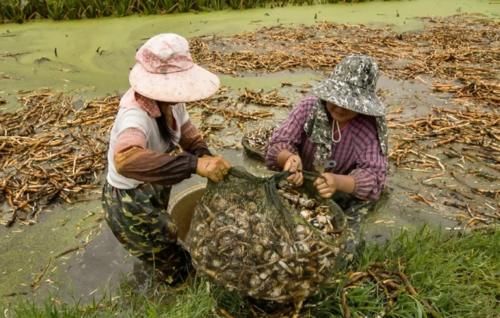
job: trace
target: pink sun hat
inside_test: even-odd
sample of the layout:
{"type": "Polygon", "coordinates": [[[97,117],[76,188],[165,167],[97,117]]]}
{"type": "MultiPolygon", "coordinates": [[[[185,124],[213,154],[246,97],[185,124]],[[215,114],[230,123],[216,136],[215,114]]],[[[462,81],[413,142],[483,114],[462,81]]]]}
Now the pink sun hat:
{"type": "Polygon", "coordinates": [[[137,52],[135,57],[136,63],[131,71],[129,75],[129,81],[133,90],[142,95],[151,99],[167,102],[188,102],[200,100],[207,98],[214,94],[219,88],[220,82],[217,76],[194,63],[189,52],[189,44],[187,40],[179,35],[171,33],[166,33],[154,36],[147,41],[137,52]]]}

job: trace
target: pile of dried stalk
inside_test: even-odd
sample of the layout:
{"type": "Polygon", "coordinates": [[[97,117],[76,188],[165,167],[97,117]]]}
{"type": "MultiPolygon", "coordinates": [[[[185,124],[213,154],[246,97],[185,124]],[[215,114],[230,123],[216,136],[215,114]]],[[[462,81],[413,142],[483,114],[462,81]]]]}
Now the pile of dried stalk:
{"type": "MultiPolygon", "coordinates": [[[[73,102],[70,96],[45,90],[44,91],[24,93],[19,98],[24,108],[12,113],[0,111],[0,202],[5,202],[0,208],[0,223],[9,226],[17,220],[29,224],[36,222],[37,213],[48,204],[61,199],[69,203],[73,201],[76,195],[86,189],[95,189],[102,178],[101,173],[105,168],[108,143],[108,135],[118,107],[119,97],[112,97],[85,103],[73,102]]],[[[259,120],[273,115],[267,111],[243,111],[236,109],[239,97],[229,97],[226,90],[221,90],[220,94],[209,101],[194,103],[187,107],[200,109],[223,115],[226,121],[235,120],[241,127],[247,120],[259,120]]],[[[256,96],[269,96],[262,92],[255,92],[256,96]]],[[[267,97],[263,99],[269,101],[274,97],[267,97]]],[[[270,94],[276,98],[281,98],[274,93],[270,94]]]]}
{"type": "Polygon", "coordinates": [[[361,25],[347,25],[327,23],[320,23],[299,28],[278,26],[266,28],[256,31],[223,38],[200,38],[192,40],[191,44],[196,59],[216,72],[227,74],[237,74],[245,72],[275,72],[299,68],[329,71],[347,54],[352,53],[366,54],[375,58],[384,73],[396,78],[409,79],[425,74],[439,79],[458,82],[448,87],[437,84],[436,89],[444,90],[454,93],[460,98],[470,97],[490,105],[498,104],[500,97],[500,90],[498,84],[498,66],[500,62],[500,22],[469,15],[459,15],[449,18],[438,18],[426,19],[425,29],[418,32],[398,33],[388,28],[372,28],[361,25]],[[224,51],[219,51],[217,47],[223,47],[224,51]]]}
{"type": "Polygon", "coordinates": [[[301,193],[291,192],[289,187],[281,189],[278,194],[275,190],[268,191],[267,184],[238,176],[229,175],[217,188],[209,188],[196,207],[187,244],[197,271],[207,274],[213,280],[227,288],[237,290],[255,298],[280,302],[301,301],[315,291],[319,284],[330,278],[335,265],[335,258],[341,251],[345,237],[342,213],[323,201],[318,201],[301,193]],[[273,196],[285,204],[278,206],[269,198],[273,196]]]}
{"type": "Polygon", "coordinates": [[[94,187],[100,182],[100,173],[105,167],[105,154],[107,147],[107,133],[116,112],[117,98],[109,98],[84,104],[78,107],[69,97],[47,91],[35,93],[27,93],[20,98],[25,108],[15,113],[0,113],[0,168],[0,201],[6,202],[8,206],[3,206],[4,213],[2,223],[10,226],[17,219],[23,221],[32,220],[43,206],[59,198],[71,203],[72,195],[94,187]]]}
{"type": "Polygon", "coordinates": [[[239,145],[225,145],[218,136],[214,136],[213,132],[229,128],[232,124],[240,130],[244,130],[246,126],[254,126],[250,124],[245,124],[249,121],[260,121],[267,118],[271,118],[275,115],[271,111],[264,109],[244,110],[242,106],[250,104],[268,107],[274,105],[279,107],[286,106],[286,98],[282,97],[275,91],[266,92],[260,91],[258,92],[247,89],[241,94],[236,97],[232,94],[224,86],[216,96],[207,100],[190,103],[186,106],[194,113],[201,110],[201,118],[199,128],[204,138],[212,147],[217,148],[228,147],[239,148],[239,145]],[[212,123],[209,119],[214,116],[219,116],[223,119],[217,123],[212,123]]]}
{"type": "Polygon", "coordinates": [[[395,161],[396,166],[412,168],[435,168],[445,171],[446,169],[439,159],[425,152],[426,150],[435,148],[452,143],[458,143],[471,146],[466,149],[474,149],[475,157],[495,169],[500,170],[500,116],[496,111],[490,112],[485,112],[478,107],[468,107],[464,110],[440,108],[434,107],[428,116],[414,119],[400,123],[393,122],[389,124],[390,128],[401,130],[405,133],[392,137],[397,143],[393,145],[389,157],[395,161]],[[420,149],[415,148],[415,142],[419,142],[420,149]],[[416,159],[407,157],[412,154],[416,159]]]}
{"type": "Polygon", "coordinates": [[[498,199],[500,195],[500,190],[498,186],[500,167],[500,116],[496,110],[486,112],[480,106],[469,106],[462,110],[450,108],[433,108],[432,113],[426,116],[402,122],[391,121],[389,127],[398,133],[391,136],[392,143],[389,157],[399,169],[421,172],[430,172],[434,174],[421,181],[424,186],[444,190],[449,193],[444,200],[436,197],[431,190],[427,197],[417,193],[411,197],[414,201],[419,201],[433,207],[436,202],[442,201],[443,205],[453,207],[464,212],[457,215],[466,227],[492,224],[500,221],[500,214],[498,208],[498,199]],[[441,180],[454,180],[458,186],[453,186],[453,182],[447,182],[441,180]]]}
{"type": "Polygon", "coordinates": [[[267,93],[262,90],[258,91],[254,91],[246,88],[243,94],[238,99],[246,104],[254,104],[262,106],[281,107],[289,107],[290,103],[287,98],[281,96],[277,90],[273,90],[267,93]]]}

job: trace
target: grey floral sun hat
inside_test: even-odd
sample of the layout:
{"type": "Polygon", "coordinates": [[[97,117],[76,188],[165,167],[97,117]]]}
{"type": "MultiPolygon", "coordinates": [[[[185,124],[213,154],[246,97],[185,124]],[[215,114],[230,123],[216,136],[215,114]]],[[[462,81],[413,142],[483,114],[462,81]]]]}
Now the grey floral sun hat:
{"type": "Polygon", "coordinates": [[[353,111],[359,113],[372,116],[385,116],[385,107],[377,96],[375,90],[378,77],[378,66],[370,57],[361,55],[350,55],[342,60],[335,68],[329,77],[321,82],[313,88],[312,94],[323,100],[336,104],[336,105],[353,111]]]}
{"type": "Polygon", "coordinates": [[[388,155],[388,133],[384,106],[377,96],[375,90],[378,77],[378,66],[370,57],[361,55],[352,55],[343,59],[335,68],[331,75],[312,89],[312,94],[318,98],[317,102],[311,110],[304,126],[304,130],[307,134],[317,146],[314,162],[314,166],[324,166],[328,160],[334,146],[331,139],[331,135],[332,125],[328,118],[327,112],[323,102],[327,101],[332,102],[338,106],[363,114],[375,117],[380,148],[383,155],[388,155]]]}

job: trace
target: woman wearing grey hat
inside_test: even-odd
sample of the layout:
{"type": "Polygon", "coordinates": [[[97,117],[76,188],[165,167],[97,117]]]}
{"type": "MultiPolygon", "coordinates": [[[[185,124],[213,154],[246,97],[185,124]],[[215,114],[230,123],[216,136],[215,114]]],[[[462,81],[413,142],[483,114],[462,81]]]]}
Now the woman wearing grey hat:
{"type": "Polygon", "coordinates": [[[272,169],[292,172],[288,181],[298,185],[303,184],[302,170],[315,170],[322,175],[313,183],[322,197],[329,198],[338,192],[347,194],[356,201],[377,201],[383,189],[387,172],[387,132],[384,107],[376,95],[375,88],[378,76],[378,67],[372,59],[366,56],[353,55],[345,58],[336,66],[332,74],[312,90],[312,95],[299,102],[279,128],[274,131],[267,148],[266,163],[272,169]]]}

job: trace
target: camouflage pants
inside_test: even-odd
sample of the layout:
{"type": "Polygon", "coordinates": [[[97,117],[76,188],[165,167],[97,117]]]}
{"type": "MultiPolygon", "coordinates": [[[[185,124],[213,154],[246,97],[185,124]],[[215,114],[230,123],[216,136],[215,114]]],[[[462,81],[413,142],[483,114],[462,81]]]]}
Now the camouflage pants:
{"type": "Polygon", "coordinates": [[[170,195],[171,187],[149,184],[144,184],[134,189],[125,190],[115,188],[107,183],[105,183],[102,194],[102,202],[107,223],[115,236],[132,255],[149,264],[166,275],[166,279],[172,282],[183,279],[190,269],[191,263],[189,253],[176,243],[177,233],[176,227],[166,211],[170,195]]]}

